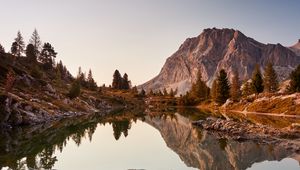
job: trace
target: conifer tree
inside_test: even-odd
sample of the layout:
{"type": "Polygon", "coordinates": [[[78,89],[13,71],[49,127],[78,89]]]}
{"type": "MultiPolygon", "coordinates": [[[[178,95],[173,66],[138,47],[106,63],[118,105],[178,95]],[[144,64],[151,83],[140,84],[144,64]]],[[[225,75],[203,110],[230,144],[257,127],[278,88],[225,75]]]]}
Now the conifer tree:
{"type": "Polygon", "coordinates": [[[251,86],[251,83],[246,81],[245,81],[242,86],[242,96],[245,97],[249,96],[249,95],[253,94],[253,90],[251,86]]]}
{"type": "Polygon", "coordinates": [[[172,87],[169,94],[170,97],[175,97],[176,94],[175,93],[172,87]]]}
{"type": "Polygon", "coordinates": [[[33,63],[36,63],[37,62],[37,58],[34,47],[32,44],[28,44],[26,48],[26,56],[28,60],[29,61],[33,63]]]}
{"type": "Polygon", "coordinates": [[[268,93],[273,93],[277,91],[278,91],[278,81],[276,71],[275,71],[271,62],[270,62],[266,65],[264,73],[264,80],[263,78],[264,85],[263,83],[264,87],[264,91],[268,93]]]}
{"type": "Polygon", "coordinates": [[[5,54],[5,50],[3,46],[0,44],[0,56],[4,55],[5,54]]]}
{"type": "Polygon", "coordinates": [[[121,89],[122,85],[122,78],[120,72],[117,70],[115,70],[113,77],[112,88],[115,89],[121,89]]]}
{"type": "Polygon", "coordinates": [[[94,80],[91,69],[90,69],[88,74],[87,81],[89,88],[89,89],[94,90],[97,88],[97,85],[95,81],[94,80]]]}
{"type": "Polygon", "coordinates": [[[18,46],[17,42],[13,42],[11,48],[11,53],[13,56],[17,56],[18,52],[18,46]]]}
{"type": "Polygon", "coordinates": [[[163,90],[163,94],[164,96],[168,96],[168,93],[165,87],[163,90]]]}
{"type": "Polygon", "coordinates": [[[217,82],[218,83],[217,79],[215,79],[212,84],[212,86],[210,92],[211,97],[214,102],[218,101],[217,100],[217,93],[218,89],[217,91],[218,86],[217,82]]]}
{"type": "Polygon", "coordinates": [[[72,84],[70,91],[69,89],[68,98],[69,96],[72,100],[73,99],[79,96],[80,94],[81,89],[80,82],[77,80],[75,80],[72,84]]]}
{"type": "Polygon", "coordinates": [[[229,82],[227,76],[227,74],[224,69],[220,70],[219,75],[217,79],[218,83],[217,81],[216,102],[220,104],[222,104],[226,102],[226,101],[230,96],[230,87],[229,82]]]}
{"type": "Polygon", "coordinates": [[[290,77],[291,81],[290,79],[289,90],[288,88],[289,92],[293,93],[296,92],[300,92],[300,63],[295,70],[291,72],[290,77]]]}
{"type": "Polygon", "coordinates": [[[149,96],[154,96],[154,93],[152,89],[150,89],[149,94],[148,92],[149,96]]]}
{"type": "Polygon", "coordinates": [[[122,81],[122,89],[128,90],[129,88],[130,90],[130,82],[129,82],[127,73],[126,72],[123,76],[122,81]]]}
{"type": "Polygon", "coordinates": [[[191,97],[193,97],[196,101],[194,102],[200,102],[205,100],[209,98],[209,89],[205,83],[202,79],[202,76],[200,70],[197,75],[197,79],[195,83],[192,86],[191,90],[190,94],[191,92],[191,97]]]}
{"type": "Polygon", "coordinates": [[[259,94],[259,93],[263,92],[264,88],[263,83],[262,75],[260,71],[260,66],[257,64],[255,67],[254,72],[253,70],[252,78],[251,87],[253,91],[255,94],[259,94]]]}
{"type": "Polygon", "coordinates": [[[23,38],[20,32],[21,31],[18,31],[17,36],[15,39],[15,41],[17,45],[17,47],[16,56],[20,57],[24,51],[25,45],[23,38]]]}
{"type": "Polygon", "coordinates": [[[34,46],[34,51],[36,56],[39,56],[41,48],[42,43],[40,39],[40,37],[38,33],[37,29],[34,29],[34,30],[30,39],[29,42],[31,44],[34,46]]]}
{"type": "Polygon", "coordinates": [[[54,49],[50,43],[45,43],[43,46],[42,52],[41,53],[39,57],[39,59],[43,65],[45,69],[50,70],[48,69],[52,69],[55,62],[54,61],[56,57],[57,54],[54,49]]]}
{"type": "Polygon", "coordinates": [[[232,101],[236,102],[239,101],[241,94],[240,88],[239,75],[237,71],[235,70],[233,73],[232,84],[231,82],[230,90],[230,94],[232,101]]]}

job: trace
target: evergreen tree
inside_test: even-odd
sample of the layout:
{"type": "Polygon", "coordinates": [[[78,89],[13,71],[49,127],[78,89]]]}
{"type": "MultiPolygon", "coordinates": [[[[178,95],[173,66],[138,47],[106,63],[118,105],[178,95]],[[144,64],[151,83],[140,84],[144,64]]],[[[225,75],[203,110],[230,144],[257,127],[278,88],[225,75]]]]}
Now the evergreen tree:
{"type": "Polygon", "coordinates": [[[175,93],[173,89],[171,88],[169,95],[171,97],[175,97],[176,94],[175,93]]]}
{"type": "Polygon", "coordinates": [[[28,60],[29,61],[33,63],[36,63],[37,61],[37,59],[34,47],[32,44],[28,44],[26,48],[26,56],[28,60]]]}
{"type": "Polygon", "coordinates": [[[11,48],[11,53],[14,57],[15,56],[18,54],[18,46],[17,42],[13,42],[11,48]]]}
{"type": "Polygon", "coordinates": [[[246,81],[243,83],[242,90],[242,96],[245,97],[249,96],[249,95],[253,94],[253,90],[251,86],[251,83],[246,81]]]}
{"type": "Polygon", "coordinates": [[[290,81],[289,90],[288,88],[289,92],[293,93],[296,92],[300,92],[300,66],[299,64],[295,70],[291,72],[290,77],[291,80],[290,81]]]}
{"type": "Polygon", "coordinates": [[[130,81],[128,80],[128,76],[126,72],[123,76],[122,81],[122,89],[128,90],[129,88],[130,90],[130,81]]]}
{"type": "Polygon", "coordinates": [[[138,90],[136,86],[134,86],[131,90],[132,94],[137,95],[138,94],[138,90]]]}
{"type": "Polygon", "coordinates": [[[0,56],[4,55],[5,54],[5,50],[3,46],[0,44],[0,56]]]}
{"type": "Polygon", "coordinates": [[[237,71],[234,71],[233,74],[232,83],[230,87],[230,93],[231,99],[235,102],[239,101],[241,95],[240,84],[239,79],[239,75],[237,71]]]}
{"type": "Polygon", "coordinates": [[[212,99],[215,103],[217,100],[217,93],[218,89],[217,91],[218,86],[217,82],[218,83],[217,79],[215,79],[212,84],[211,90],[210,93],[212,99]]]}
{"type": "Polygon", "coordinates": [[[146,93],[144,89],[143,88],[139,94],[139,96],[144,97],[146,96],[146,93]]]}
{"type": "Polygon", "coordinates": [[[200,70],[197,75],[197,79],[195,83],[192,85],[191,92],[190,91],[191,97],[193,97],[196,101],[194,102],[198,102],[197,103],[208,99],[209,97],[209,86],[208,88],[206,84],[203,80],[202,82],[202,76],[200,70]]]}
{"type": "Polygon", "coordinates": [[[55,69],[56,74],[55,75],[55,82],[60,85],[61,85],[62,81],[62,75],[60,70],[57,66],[55,69]]]}
{"type": "Polygon", "coordinates": [[[81,87],[80,82],[77,80],[76,80],[72,83],[71,88],[69,91],[68,96],[69,97],[72,99],[73,99],[79,96],[80,95],[81,87]]]}
{"type": "Polygon", "coordinates": [[[277,91],[278,91],[278,82],[277,75],[273,67],[272,63],[269,62],[266,66],[264,74],[264,80],[263,78],[264,86],[264,91],[268,93],[273,93],[277,91]]]}
{"type": "Polygon", "coordinates": [[[263,92],[264,89],[262,76],[260,70],[260,66],[257,64],[255,67],[254,72],[253,70],[252,78],[251,87],[253,91],[255,94],[259,94],[259,93],[263,92]]]}
{"type": "Polygon", "coordinates": [[[153,95],[154,97],[154,93],[152,89],[149,90],[151,91],[147,94],[152,97],[153,95]]]}
{"type": "Polygon", "coordinates": [[[112,88],[115,89],[121,89],[122,85],[122,78],[120,72],[117,70],[115,70],[113,77],[112,88]]]}
{"type": "Polygon", "coordinates": [[[30,37],[29,43],[33,45],[34,47],[34,52],[36,56],[39,56],[42,43],[40,39],[40,37],[38,33],[37,29],[34,29],[34,32],[32,34],[31,39],[30,37]]]}
{"type": "Polygon", "coordinates": [[[87,79],[87,81],[89,88],[89,89],[94,90],[97,88],[97,85],[93,78],[92,72],[90,68],[87,79]]]}
{"type": "Polygon", "coordinates": [[[163,90],[163,94],[164,96],[168,96],[168,93],[165,87],[163,90]]]}
{"type": "Polygon", "coordinates": [[[50,43],[45,43],[43,46],[42,52],[41,53],[39,57],[39,59],[43,65],[45,69],[50,70],[48,69],[52,69],[55,62],[54,63],[54,59],[55,59],[57,54],[54,49],[50,43]]]}
{"type": "Polygon", "coordinates": [[[227,74],[224,69],[220,70],[219,75],[217,79],[217,84],[216,101],[217,103],[222,104],[226,102],[226,101],[230,96],[230,89],[229,82],[227,76],[227,74]]]}
{"type": "Polygon", "coordinates": [[[21,31],[18,31],[17,36],[15,39],[15,41],[17,45],[17,47],[16,56],[20,57],[24,51],[25,45],[23,38],[20,32],[21,31]]]}

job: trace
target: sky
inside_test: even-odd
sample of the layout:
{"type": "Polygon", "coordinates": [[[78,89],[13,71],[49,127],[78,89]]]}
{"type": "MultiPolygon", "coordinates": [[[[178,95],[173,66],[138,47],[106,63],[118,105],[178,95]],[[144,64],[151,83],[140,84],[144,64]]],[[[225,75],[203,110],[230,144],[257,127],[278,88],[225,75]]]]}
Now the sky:
{"type": "Polygon", "coordinates": [[[98,84],[111,84],[114,70],[118,69],[122,74],[127,73],[133,85],[139,85],[149,80],[158,74],[167,58],[176,51],[186,38],[198,36],[206,28],[231,28],[239,30],[246,35],[264,43],[280,43],[286,46],[292,46],[300,37],[300,1],[296,0],[281,1],[276,0],[181,0],[50,0],[0,0],[1,21],[0,28],[0,42],[8,52],[18,30],[20,30],[27,44],[34,29],[38,30],[42,41],[51,43],[58,53],[56,60],[61,60],[75,77],[80,65],[85,72],[92,68],[94,78],[98,84]]]}

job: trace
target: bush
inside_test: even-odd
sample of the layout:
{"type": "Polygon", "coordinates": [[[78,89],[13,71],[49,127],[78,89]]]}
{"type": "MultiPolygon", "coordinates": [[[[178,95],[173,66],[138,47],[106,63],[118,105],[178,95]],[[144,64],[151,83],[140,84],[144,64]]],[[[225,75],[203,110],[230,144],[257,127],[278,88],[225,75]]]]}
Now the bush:
{"type": "Polygon", "coordinates": [[[73,99],[79,96],[80,94],[81,89],[80,82],[76,80],[72,83],[72,84],[71,88],[68,94],[68,97],[71,99],[73,99]]]}

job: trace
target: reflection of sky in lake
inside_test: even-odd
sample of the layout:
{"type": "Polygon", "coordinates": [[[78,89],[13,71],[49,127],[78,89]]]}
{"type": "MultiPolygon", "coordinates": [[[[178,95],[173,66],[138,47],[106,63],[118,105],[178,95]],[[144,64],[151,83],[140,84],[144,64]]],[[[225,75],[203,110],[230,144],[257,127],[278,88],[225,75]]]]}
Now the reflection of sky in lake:
{"type": "Polygon", "coordinates": [[[193,169],[187,167],[180,159],[178,155],[166,146],[166,144],[160,134],[156,129],[145,123],[139,121],[136,123],[132,123],[129,134],[126,138],[122,135],[119,140],[116,141],[113,135],[112,125],[106,124],[105,126],[99,125],[93,136],[91,143],[87,137],[82,141],[79,147],[71,140],[69,140],[67,145],[62,152],[56,151],[56,155],[58,160],[55,165],[54,169],[73,169],[71,170],[80,169],[104,169],[111,170],[134,169],[161,170],[176,170],[193,169]]]}
{"type": "Polygon", "coordinates": [[[299,170],[299,163],[295,160],[290,158],[286,158],[280,161],[281,162],[275,161],[266,161],[259,163],[254,163],[251,168],[246,169],[249,170],[299,170]]]}

